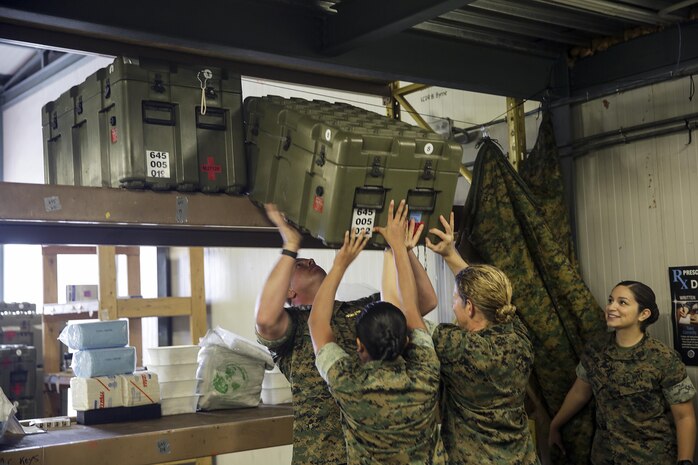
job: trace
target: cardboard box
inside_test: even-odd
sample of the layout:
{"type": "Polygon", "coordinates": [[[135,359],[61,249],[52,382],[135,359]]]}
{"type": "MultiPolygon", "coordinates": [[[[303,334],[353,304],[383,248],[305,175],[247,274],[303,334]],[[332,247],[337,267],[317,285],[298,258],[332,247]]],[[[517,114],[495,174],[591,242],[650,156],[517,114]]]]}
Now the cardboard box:
{"type": "Polygon", "coordinates": [[[91,300],[98,300],[98,285],[66,285],[66,301],[71,302],[91,300]]]}

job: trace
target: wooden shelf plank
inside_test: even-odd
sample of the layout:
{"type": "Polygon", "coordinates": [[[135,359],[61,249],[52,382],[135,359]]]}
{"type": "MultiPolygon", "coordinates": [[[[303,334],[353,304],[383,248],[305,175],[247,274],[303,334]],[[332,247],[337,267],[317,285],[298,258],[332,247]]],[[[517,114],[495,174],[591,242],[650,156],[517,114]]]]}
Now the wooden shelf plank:
{"type": "Polygon", "coordinates": [[[81,463],[99,463],[105,465],[145,465],[289,444],[292,442],[292,429],[293,415],[291,406],[269,406],[261,405],[257,408],[206,412],[170,416],[155,420],[99,425],[94,427],[75,424],[68,428],[51,430],[45,434],[23,436],[18,438],[16,443],[0,445],[0,457],[7,463],[23,463],[59,465],[81,463]]]}
{"type": "Polygon", "coordinates": [[[143,299],[137,298],[129,298],[117,299],[117,318],[167,317],[176,316],[187,316],[191,315],[192,309],[192,299],[189,297],[164,297],[162,298],[143,299]]]}
{"type": "Polygon", "coordinates": [[[54,185],[11,183],[0,183],[0,198],[13,200],[0,203],[0,219],[54,222],[85,222],[93,224],[115,224],[187,226],[223,227],[230,228],[271,228],[270,223],[263,212],[244,196],[213,195],[199,193],[161,192],[142,190],[54,185]],[[186,206],[178,211],[178,204],[186,206]]]}
{"type": "MultiPolygon", "coordinates": [[[[0,204],[0,244],[55,244],[192,246],[281,247],[281,239],[276,229],[267,219],[265,213],[245,196],[234,196],[215,194],[143,191],[108,188],[12,183],[0,183],[0,199],[12,199],[0,204]],[[186,205],[186,214],[178,216],[178,203],[186,205]]],[[[324,248],[323,242],[306,235],[303,244],[304,248],[324,248]]]]}

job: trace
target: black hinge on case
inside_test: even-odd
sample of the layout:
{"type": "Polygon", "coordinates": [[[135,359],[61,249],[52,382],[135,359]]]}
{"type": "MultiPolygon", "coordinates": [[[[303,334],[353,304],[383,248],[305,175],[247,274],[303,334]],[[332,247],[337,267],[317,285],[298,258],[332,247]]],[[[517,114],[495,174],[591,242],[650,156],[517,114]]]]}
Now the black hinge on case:
{"type": "Polygon", "coordinates": [[[422,175],[422,179],[426,180],[430,180],[434,178],[434,171],[432,165],[432,161],[426,161],[425,165],[424,166],[422,175]]]}
{"type": "Polygon", "coordinates": [[[52,116],[51,123],[51,127],[52,129],[56,129],[58,128],[57,119],[57,114],[55,111],[52,116]]]}
{"type": "Polygon", "coordinates": [[[78,100],[76,107],[76,113],[79,115],[83,113],[83,105],[82,96],[80,96],[79,95],[78,100]]]}
{"type": "Polygon", "coordinates": [[[110,78],[107,78],[105,84],[104,94],[105,98],[110,98],[111,94],[110,78]]]}
{"type": "Polygon", "coordinates": [[[325,150],[325,146],[321,144],[321,149],[319,154],[315,161],[315,164],[319,166],[324,166],[326,160],[325,159],[326,155],[325,150]]]}
{"type": "Polygon", "coordinates": [[[158,93],[164,93],[165,91],[165,87],[163,84],[161,75],[157,74],[156,73],[153,85],[151,87],[152,90],[158,93]]]}
{"type": "Polygon", "coordinates": [[[381,166],[380,159],[380,157],[376,156],[373,161],[371,170],[370,175],[373,177],[379,177],[383,176],[384,172],[384,170],[381,166]]]}

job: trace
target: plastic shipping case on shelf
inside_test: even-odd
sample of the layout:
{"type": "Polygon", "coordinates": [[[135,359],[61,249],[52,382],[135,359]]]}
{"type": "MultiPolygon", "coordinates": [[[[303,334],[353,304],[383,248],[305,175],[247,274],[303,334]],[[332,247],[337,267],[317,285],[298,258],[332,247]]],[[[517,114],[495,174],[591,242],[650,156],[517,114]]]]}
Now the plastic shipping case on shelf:
{"type": "Polygon", "coordinates": [[[36,376],[37,372],[36,353],[35,347],[27,346],[19,344],[12,344],[8,345],[0,345],[0,383],[0,387],[6,394],[10,400],[17,401],[24,399],[32,400],[36,394],[36,376]]]}
{"type": "MultiPolygon", "coordinates": [[[[386,224],[389,200],[407,199],[411,218],[425,225],[425,231],[433,227],[440,227],[439,215],[448,215],[452,208],[462,153],[461,145],[436,134],[347,104],[269,96],[246,98],[245,103],[246,143],[249,191],[252,200],[259,204],[273,201],[290,221],[332,247],[341,245],[345,230],[363,228],[372,233],[373,226],[386,224]]],[[[371,242],[377,246],[385,245],[382,237],[374,234],[371,242]]]]}
{"type": "Polygon", "coordinates": [[[50,184],[137,188],[168,190],[241,193],[246,189],[246,171],[244,149],[240,77],[224,69],[117,57],[113,63],[90,76],[81,84],[72,88],[42,109],[44,140],[45,181],[50,184]]]}

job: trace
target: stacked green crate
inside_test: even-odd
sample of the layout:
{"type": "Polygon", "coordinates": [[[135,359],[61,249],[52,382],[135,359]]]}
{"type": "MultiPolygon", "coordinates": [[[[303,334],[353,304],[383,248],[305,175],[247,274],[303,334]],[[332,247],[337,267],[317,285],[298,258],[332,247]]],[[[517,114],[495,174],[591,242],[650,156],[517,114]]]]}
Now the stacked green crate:
{"type": "MultiPolygon", "coordinates": [[[[72,179],[47,175],[47,182],[82,185],[191,191],[242,193],[247,185],[242,126],[241,84],[239,76],[220,68],[189,66],[119,57],[109,66],[96,72],[73,91],[74,107],[78,108],[78,98],[82,109],[79,124],[75,124],[72,149],[80,175],[72,179]]],[[[50,159],[50,151],[45,149],[45,158],[50,159]]],[[[52,172],[47,161],[47,173],[52,172]]]]}
{"type": "MultiPolygon", "coordinates": [[[[245,99],[250,196],[258,203],[275,202],[291,221],[333,247],[341,244],[345,230],[364,228],[372,232],[373,226],[386,224],[388,201],[407,199],[411,218],[428,228],[440,226],[438,216],[451,211],[462,154],[462,146],[438,135],[347,104],[269,96],[245,99]]],[[[373,236],[372,243],[383,245],[382,238],[373,236]]]]}
{"type": "Polygon", "coordinates": [[[46,184],[64,184],[73,185],[76,181],[76,173],[79,169],[74,158],[73,148],[72,129],[75,123],[75,105],[73,96],[78,86],[63,94],[56,100],[48,103],[42,107],[42,122],[44,157],[44,176],[46,184]]]}

